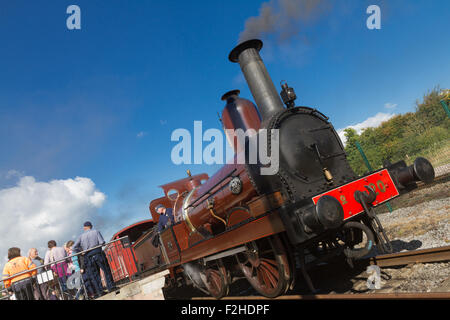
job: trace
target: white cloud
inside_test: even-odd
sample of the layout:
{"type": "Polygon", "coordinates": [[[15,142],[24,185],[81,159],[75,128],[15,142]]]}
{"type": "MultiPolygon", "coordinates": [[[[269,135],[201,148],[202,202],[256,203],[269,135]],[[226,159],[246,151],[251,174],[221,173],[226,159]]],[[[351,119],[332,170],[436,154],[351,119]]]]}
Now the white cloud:
{"type": "Polygon", "coordinates": [[[97,210],[102,206],[106,198],[105,194],[97,190],[93,181],[89,178],[77,177],[75,179],[55,180],[48,182],[39,182],[30,176],[23,176],[18,182],[16,186],[8,188],[0,189],[0,233],[1,237],[0,246],[0,268],[6,261],[7,249],[14,246],[21,248],[21,255],[27,255],[28,249],[32,247],[38,248],[40,256],[44,256],[48,240],[56,240],[58,246],[80,234],[82,230],[83,221],[90,220],[95,226],[97,210]]]}
{"type": "Polygon", "coordinates": [[[142,131],[138,133],[136,137],[139,138],[140,138],[144,137],[147,133],[143,131],[142,131]]]}
{"type": "Polygon", "coordinates": [[[371,127],[377,127],[383,122],[388,120],[394,116],[396,115],[393,113],[382,113],[380,112],[375,115],[376,116],[370,117],[362,122],[358,123],[354,125],[347,126],[347,127],[342,129],[338,129],[337,132],[344,145],[346,144],[346,140],[344,130],[348,128],[352,128],[356,130],[359,135],[364,129],[371,127]]]}
{"type": "Polygon", "coordinates": [[[395,103],[387,102],[389,103],[385,103],[384,107],[387,109],[392,109],[396,108],[398,104],[393,104],[395,103]]]}
{"type": "Polygon", "coordinates": [[[24,175],[24,172],[19,171],[12,169],[10,170],[8,170],[4,176],[7,180],[14,178],[21,177],[24,175]]]}

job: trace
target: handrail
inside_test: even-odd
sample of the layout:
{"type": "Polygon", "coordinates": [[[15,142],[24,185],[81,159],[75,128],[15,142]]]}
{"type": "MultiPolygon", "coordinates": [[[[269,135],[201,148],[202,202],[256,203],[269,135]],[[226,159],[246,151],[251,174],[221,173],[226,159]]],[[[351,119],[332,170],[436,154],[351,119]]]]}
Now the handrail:
{"type": "MultiPolygon", "coordinates": [[[[224,182],[224,181],[235,173],[236,170],[237,172],[237,168],[235,168],[224,177],[206,191],[195,199],[195,200],[188,205],[185,209],[192,207],[194,208],[198,206],[196,204],[194,207],[194,204],[207,195],[211,195],[211,192],[214,189],[224,182]]],[[[218,193],[217,192],[222,189],[220,189],[213,193],[212,194],[218,193]]]]}
{"type": "Polygon", "coordinates": [[[39,266],[35,268],[17,273],[12,276],[7,278],[1,279],[0,280],[4,282],[17,277],[24,274],[28,274],[36,270],[40,269],[60,263],[65,261],[75,256],[82,255],[83,255],[88,252],[102,247],[126,238],[128,238],[128,236],[124,236],[124,237],[119,238],[103,244],[94,247],[77,253],[59,260],[53,261],[50,263],[39,266]]]}

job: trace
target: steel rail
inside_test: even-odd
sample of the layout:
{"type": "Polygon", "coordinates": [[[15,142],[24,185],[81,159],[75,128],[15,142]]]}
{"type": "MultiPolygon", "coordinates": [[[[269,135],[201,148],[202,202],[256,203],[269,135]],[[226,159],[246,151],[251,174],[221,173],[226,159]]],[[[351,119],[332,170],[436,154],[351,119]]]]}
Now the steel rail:
{"type": "Polygon", "coordinates": [[[369,259],[369,263],[381,267],[385,267],[406,265],[416,263],[426,263],[439,262],[450,261],[450,246],[444,246],[442,247],[433,248],[418,250],[380,255],[373,257],[369,259]]]}
{"type": "MultiPolygon", "coordinates": [[[[447,179],[450,175],[450,173],[448,172],[446,173],[445,173],[435,177],[433,181],[431,183],[425,184],[424,182],[420,181],[416,182],[417,186],[419,190],[434,186],[434,185],[442,183],[441,180],[443,180],[447,179]]],[[[417,190],[412,190],[415,191],[417,190]]]]}
{"type": "MultiPolygon", "coordinates": [[[[328,294],[306,295],[286,295],[271,299],[263,296],[247,296],[225,297],[220,300],[344,300],[396,300],[405,299],[412,300],[435,299],[445,300],[450,299],[450,292],[428,292],[426,293],[378,293],[356,294],[328,294]]],[[[193,297],[192,300],[216,300],[212,297],[193,297]]]]}

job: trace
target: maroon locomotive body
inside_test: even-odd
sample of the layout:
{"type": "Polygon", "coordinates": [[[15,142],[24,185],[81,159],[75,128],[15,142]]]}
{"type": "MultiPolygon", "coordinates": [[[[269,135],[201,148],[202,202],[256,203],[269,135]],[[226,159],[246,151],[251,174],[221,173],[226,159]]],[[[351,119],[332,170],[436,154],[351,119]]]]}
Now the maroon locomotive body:
{"type": "Polygon", "coordinates": [[[341,141],[327,117],[313,108],[295,106],[295,93],[287,84],[283,84],[281,94],[277,92],[259,54],[262,44],[261,40],[250,40],[239,45],[229,54],[230,61],[239,63],[256,103],[239,97],[239,90],[230,91],[221,98],[227,103],[222,113],[222,123],[228,139],[236,153],[234,162],[226,164],[210,178],[205,174],[193,175],[162,186],[165,196],[151,201],[149,208],[155,224],[160,218],[154,207],[160,204],[173,209],[175,222],[159,233],[154,227],[134,242],[133,249],[138,261],[139,271],[149,275],[168,268],[170,272],[168,284],[179,282],[192,285],[217,298],[225,296],[229,290],[232,272],[242,272],[251,286],[264,296],[275,297],[291,289],[299,269],[311,290],[315,290],[306,272],[306,256],[313,257],[312,262],[343,254],[348,260],[360,258],[371,251],[374,243],[380,252],[390,252],[390,243],[372,208],[416,188],[416,181],[431,182],[434,178],[434,169],[426,159],[419,158],[409,167],[403,160],[361,177],[357,176],[350,167],[341,141]],[[262,169],[275,165],[257,157],[256,161],[250,161],[247,147],[254,141],[265,141],[268,154],[275,152],[279,155],[276,164],[279,170],[270,174],[261,174],[262,169]],[[242,139],[237,139],[236,129],[248,134],[242,139]],[[274,131],[279,138],[276,146],[270,138],[274,131]]]}

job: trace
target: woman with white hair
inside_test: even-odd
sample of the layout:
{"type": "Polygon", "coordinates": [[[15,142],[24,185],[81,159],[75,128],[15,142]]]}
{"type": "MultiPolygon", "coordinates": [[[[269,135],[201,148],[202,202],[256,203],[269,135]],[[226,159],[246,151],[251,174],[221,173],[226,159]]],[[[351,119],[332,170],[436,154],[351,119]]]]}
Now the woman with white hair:
{"type": "MultiPolygon", "coordinates": [[[[34,292],[34,296],[36,300],[47,300],[48,294],[47,295],[48,290],[48,286],[47,283],[43,283],[39,285],[38,283],[35,283],[34,292]]],[[[44,260],[38,255],[38,250],[35,248],[31,248],[28,252],[28,258],[34,263],[36,267],[42,266],[44,264],[44,260]]],[[[37,269],[37,273],[45,272],[44,268],[37,269]]]]}

